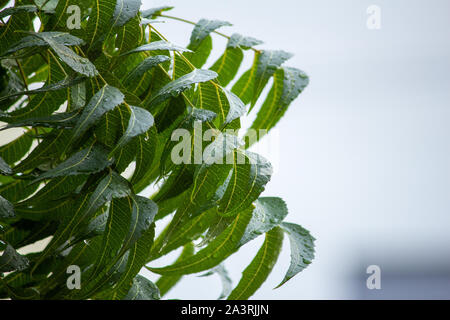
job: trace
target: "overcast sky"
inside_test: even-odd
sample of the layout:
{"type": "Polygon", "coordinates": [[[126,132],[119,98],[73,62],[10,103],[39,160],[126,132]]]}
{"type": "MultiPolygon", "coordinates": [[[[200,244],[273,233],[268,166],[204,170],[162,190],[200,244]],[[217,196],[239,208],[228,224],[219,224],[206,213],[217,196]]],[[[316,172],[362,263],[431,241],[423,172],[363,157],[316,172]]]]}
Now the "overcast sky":
{"type": "MultiPolygon", "coordinates": [[[[264,40],[266,49],[282,49],[296,54],[287,64],[304,70],[311,77],[310,85],[289,110],[278,126],[279,155],[269,152],[265,154],[278,165],[264,195],[282,197],[287,201],[290,212],[287,220],[304,225],[317,239],[317,256],[312,265],[282,288],[271,290],[281,279],[289,264],[289,244],[286,240],[283,254],[273,273],[254,298],[266,299],[343,298],[361,297],[361,288],[365,289],[365,269],[370,264],[379,265],[383,273],[431,274],[435,265],[448,265],[449,234],[450,184],[450,155],[448,151],[450,105],[450,65],[449,58],[450,2],[445,0],[421,1],[303,0],[232,0],[222,1],[200,0],[144,1],[144,8],[166,5],[176,6],[169,14],[196,21],[202,18],[228,20],[235,26],[220,30],[228,34],[236,32],[264,40]],[[381,10],[381,30],[367,29],[367,7],[377,5],[381,10]]],[[[210,298],[220,294],[217,278],[205,279],[190,275],[168,295],[172,298],[210,298]]],[[[155,26],[173,42],[184,45],[188,43],[192,26],[167,20],[155,26]]],[[[242,271],[256,252],[259,242],[234,255],[226,265],[236,284],[242,271]]],[[[424,298],[436,296],[435,287],[417,284],[413,290],[420,291],[424,298]]],[[[212,61],[220,54],[226,43],[218,37],[214,37],[216,45],[212,61]]],[[[412,288],[400,287],[397,297],[407,297],[412,288]]],[[[379,293],[390,297],[388,282],[379,293]]]]}

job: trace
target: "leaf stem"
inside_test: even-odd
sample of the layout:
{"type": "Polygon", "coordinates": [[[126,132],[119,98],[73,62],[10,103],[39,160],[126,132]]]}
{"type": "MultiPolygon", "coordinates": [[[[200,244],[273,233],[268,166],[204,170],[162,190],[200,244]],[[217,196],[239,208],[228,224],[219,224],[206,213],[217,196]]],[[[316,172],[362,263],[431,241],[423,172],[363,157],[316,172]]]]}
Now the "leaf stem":
{"type": "MultiPolygon", "coordinates": [[[[182,22],[187,23],[192,25],[196,25],[198,23],[181,18],[168,15],[162,14],[159,16],[166,18],[179,21],[182,22]]],[[[232,38],[231,37],[222,33],[217,31],[213,31],[213,33],[214,33],[228,39],[232,38]]]]}
{"type": "MultiPolygon", "coordinates": [[[[198,24],[194,22],[186,19],[168,15],[162,14],[161,13],[160,17],[166,18],[182,22],[193,25],[197,25],[198,24]]],[[[231,39],[231,37],[225,34],[215,30],[211,32],[230,40],[228,39],[231,39]]],[[[254,51],[254,52],[258,52],[260,51],[252,47],[250,49],[254,51]]]]}
{"type": "MultiPolygon", "coordinates": [[[[28,84],[24,71],[20,62],[18,59],[15,59],[16,62],[22,79],[23,83],[25,87],[26,91],[28,91],[28,84]]],[[[31,98],[29,95],[28,98],[29,102],[31,99],[31,98]]]]}

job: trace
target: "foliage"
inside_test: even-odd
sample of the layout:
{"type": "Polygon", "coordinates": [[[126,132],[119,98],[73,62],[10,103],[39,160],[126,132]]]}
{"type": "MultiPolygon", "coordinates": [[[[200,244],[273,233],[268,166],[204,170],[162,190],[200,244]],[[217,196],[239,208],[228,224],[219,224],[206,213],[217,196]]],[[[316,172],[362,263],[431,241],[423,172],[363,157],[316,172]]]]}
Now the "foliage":
{"type": "MultiPolygon", "coordinates": [[[[228,22],[202,19],[194,26],[189,45],[185,48],[169,42],[154,26],[157,19],[181,19],[165,15],[170,6],[140,11],[140,0],[17,0],[13,6],[0,11],[0,120],[5,123],[1,131],[20,127],[22,134],[0,148],[0,298],[27,299],[158,299],[188,274],[201,273],[205,276],[219,274],[225,285],[222,297],[245,299],[253,295],[271,272],[280,252],[284,234],[290,235],[292,262],[282,284],[305,268],[314,257],[314,238],[301,226],[283,222],[288,210],[282,199],[260,196],[271,177],[272,167],[267,160],[247,149],[251,143],[243,144],[239,135],[240,119],[253,109],[259,110],[250,129],[272,129],[308,83],[308,77],[300,70],[282,65],[292,56],[287,52],[255,49],[262,41],[237,34],[230,36],[223,55],[208,68],[204,68],[212,49],[212,35],[219,27],[230,26],[228,22]],[[208,141],[199,140],[207,158],[202,162],[188,161],[178,164],[170,160],[177,143],[171,137],[175,129],[185,129],[197,143],[199,129],[213,129],[214,137],[208,141]],[[265,235],[265,241],[233,290],[223,262],[231,255],[260,235],[265,235]],[[71,290],[67,287],[68,266],[79,266],[81,273],[81,289],[71,290]],[[69,29],[66,22],[70,15],[67,10],[72,4],[81,7],[81,29],[69,29]],[[153,267],[154,260],[180,249],[181,255],[171,266],[153,267]],[[21,254],[19,249],[47,238],[46,245],[39,253],[21,254]],[[161,276],[155,284],[139,274],[143,267],[161,276]],[[253,56],[252,67],[235,80],[246,56],[253,56]],[[149,199],[140,195],[149,185],[158,190],[149,199]],[[168,223],[160,233],[155,235],[155,224],[168,223]],[[273,86],[265,99],[261,95],[271,81],[273,86]]],[[[197,155],[191,149],[186,159],[193,160],[197,155]]],[[[9,1],[0,1],[1,9],[9,1]]]]}

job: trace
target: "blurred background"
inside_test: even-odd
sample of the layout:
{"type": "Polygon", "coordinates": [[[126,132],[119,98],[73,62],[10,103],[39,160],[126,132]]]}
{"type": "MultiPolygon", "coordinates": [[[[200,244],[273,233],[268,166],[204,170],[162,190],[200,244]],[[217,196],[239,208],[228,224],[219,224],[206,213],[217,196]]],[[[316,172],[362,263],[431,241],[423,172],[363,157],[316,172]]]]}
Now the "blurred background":
{"type": "MultiPolygon", "coordinates": [[[[286,65],[303,69],[310,77],[310,85],[292,105],[273,133],[263,139],[260,151],[275,164],[275,172],[263,195],[280,196],[287,202],[290,213],[287,219],[309,229],[316,239],[316,258],[308,268],[279,289],[272,290],[281,280],[289,265],[289,241],[285,240],[284,249],[272,275],[252,299],[450,299],[450,154],[448,150],[450,134],[450,2],[446,0],[338,0],[280,0],[276,1],[262,0],[143,0],[143,9],[166,5],[176,6],[168,14],[197,22],[201,18],[225,20],[234,24],[219,31],[229,35],[236,32],[263,40],[265,44],[261,48],[286,50],[296,55],[286,65]],[[367,266],[377,265],[381,271],[381,289],[369,290],[366,285],[367,266]],[[374,4],[380,11],[380,29],[368,29],[367,21],[372,16],[366,12],[374,4]]],[[[219,276],[201,277],[195,275],[186,277],[166,297],[181,299],[211,299],[219,296],[221,290],[219,276]]],[[[229,258],[225,264],[236,286],[244,269],[256,253],[263,239],[259,239],[229,258]]],[[[193,26],[161,18],[165,23],[154,24],[171,42],[187,46],[193,26]]],[[[215,48],[209,62],[208,67],[219,57],[226,45],[225,39],[213,35],[215,48]]],[[[0,145],[14,138],[14,129],[0,134],[0,145]]],[[[168,264],[177,256],[177,252],[157,264],[168,264]]],[[[248,124],[255,116],[254,112],[249,115],[248,124]]],[[[155,276],[144,271],[153,280],[155,276]]]]}
{"type": "MultiPolygon", "coordinates": [[[[212,1],[208,0],[143,0],[144,9],[168,4],[176,8],[166,14],[197,21],[202,18],[226,20],[234,25],[219,30],[229,35],[236,32],[263,40],[266,49],[282,49],[296,54],[287,64],[304,70],[310,77],[310,85],[293,104],[277,127],[278,131],[263,140],[270,145],[263,154],[275,163],[276,169],[264,195],[284,197],[290,210],[287,220],[300,224],[311,231],[316,238],[316,259],[306,270],[280,288],[273,290],[282,278],[289,265],[289,244],[286,239],[280,259],[270,277],[253,299],[450,299],[450,153],[448,149],[450,136],[450,2],[446,0],[421,1],[401,0],[314,0],[245,0],[212,1]],[[381,290],[368,290],[366,268],[375,264],[381,268],[381,290]],[[368,29],[367,20],[372,16],[366,11],[373,4],[380,9],[380,29],[368,29]]],[[[206,278],[188,276],[168,294],[167,298],[210,298],[220,294],[220,281],[217,276],[206,278]]],[[[249,244],[227,261],[226,266],[236,285],[239,280],[241,272],[255,254],[262,240],[249,244]]],[[[193,26],[161,18],[167,22],[154,25],[174,43],[187,46],[193,26]]],[[[209,65],[221,54],[226,44],[224,39],[213,35],[215,46],[209,65]]]]}

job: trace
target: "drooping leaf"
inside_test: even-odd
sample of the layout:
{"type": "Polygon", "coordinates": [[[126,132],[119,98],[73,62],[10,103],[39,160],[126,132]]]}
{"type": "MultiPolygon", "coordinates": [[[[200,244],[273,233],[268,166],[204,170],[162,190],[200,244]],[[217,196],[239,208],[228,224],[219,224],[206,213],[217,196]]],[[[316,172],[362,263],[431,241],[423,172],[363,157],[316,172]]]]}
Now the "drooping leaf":
{"type": "Polygon", "coordinates": [[[213,20],[201,19],[196,25],[193,30],[191,35],[190,42],[188,48],[195,51],[201,43],[210,33],[219,28],[225,26],[232,26],[229,22],[217,20],[213,20]]]}
{"type": "Polygon", "coordinates": [[[224,195],[219,202],[218,212],[224,215],[232,215],[242,210],[250,205],[254,201],[255,201],[264,190],[265,186],[271,178],[272,172],[272,167],[269,162],[257,154],[248,152],[244,154],[237,151],[233,152],[233,169],[230,180],[225,191],[224,195]]]}
{"type": "Polygon", "coordinates": [[[73,139],[77,139],[99,120],[104,113],[113,109],[117,106],[122,103],[124,99],[124,95],[117,88],[107,85],[105,85],[100,91],[95,94],[83,110],[75,126],[73,135],[73,139]]]}
{"type": "Polygon", "coordinates": [[[139,275],[134,278],[132,286],[127,294],[122,300],[160,300],[160,295],[158,287],[149,280],[142,276],[139,275]]]}
{"type": "Polygon", "coordinates": [[[113,27],[120,27],[126,24],[130,20],[138,14],[141,4],[141,0],[117,0],[113,16],[113,27]]]}
{"type": "Polygon", "coordinates": [[[209,245],[191,257],[167,267],[159,268],[150,268],[151,271],[163,275],[180,275],[200,272],[211,268],[219,264],[229,256],[235,252],[239,240],[242,236],[251,217],[251,210],[246,210],[237,215],[235,219],[225,231],[218,237],[212,241],[211,241],[209,245]]]}
{"type": "Polygon", "coordinates": [[[271,273],[281,251],[283,238],[283,231],[278,226],[266,233],[266,238],[262,246],[255,257],[249,265],[244,271],[241,279],[238,285],[231,293],[228,298],[230,300],[245,300],[252,296],[256,292],[271,273]]]}
{"type": "Polygon", "coordinates": [[[166,56],[162,55],[159,55],[147,58],[144,60],[124,77],[122,84],[128,88],[133,87],[143,78],[144,74],[159,64],[169,60],[170,58],[166,56]]]}
{"type": "Polygon", "coordinates": [[[34,5],[18,5],[20,6],[10,7],[5,9],[1,11],[0,12],[0,19],[2,19],[8,16],[13,15],[20,12],[35,12],[39,9],[34,5]]]}
{"type": "Polygon", "coordinates": [[[0,197],[0,218],[12,218],[15,216],[14,207],[10,202],[1,196],[0,197]]]}
{"type": "Polygon", "coordinates": [[[88,52],[97,50],[110,33],[114,22],[113,17],[116,10],[116,0],[93,0],[94,3],[86,29],[86,33],[85,34],[87,41],[88,52]]]}
{"type": "Polygon", "coordinates": [[[180,46],[171,43],[164,40],[160,40],[160,41],[151,42],[151,43],[140,46],[130,51],[126,52],[120,55],[122,56],[134,53],[146,51],[165,51],[163,50],[176,51],[185,52],[190,50],[180,46]]]}
{"type": "Polygon", "coordinates": [[[26,133],[12,141],[7,144],[0,147],[0,158],[3,158],[4,161],[11,166],[12,165],[19,160],[28,152],[31,147],[33,139],[30,133],[26,133]]]}
{"type": "Polygon", "coordinates": [[[211,20],[201,19],[195,26],[192,32],[188,49],[192,50],[192,53],[187,53],[186,56],[195,67],[200,68],[203,66],[210,54],[212,49],[212,38],[210,37],[210,33],[221,27],[226,26],[231,26],[230,22],[215,20],[211,20]]]}
{"type": "Polygon", "coordinates": [[[255,76],[255,85],[253,93],[252,103],[252,107],[254,106],[260,95],[266,85],[268,81],[274,74],[279,67],[287,60],[292,57],[292,54],[282,51],[271,51],[263,50],[259,56],[258,54],[258,63],[255,76]]]}
{"type": "Polygon", "coordinates": [[[150,102],[152,104],[158,104],[167,99],[178,95],[182,92],[190,88],[194,84],[211,80],[217,77],[217,73],[213,71],[201,69],[196,69],[190,73],[183,76],[171,82],[165,86],[157,93],[153,96],[150,102]]]}
{"type": "Polygon", "coordinates": [[[130,106],[130,110],[131,112],[127,128],[124,134],[117,143],[115,148],[111,152],[113,155],[115,151],[121,148],[126,144],[133,138],[146,132],[153,125],[154,121],[153,116],[146,110],[140,107],[130,106]]]}
{"type": "Polygon", "coordinates": [[[5,161],[4,159],[0,157],[0,174],[3,175],[12,175],[13,173],[12,169],[9,166],[5,161]]]}
{"type": "Polygon", "coordinates": [[[76,46],[83,45],[84,41],[81,39],[68,33],[62,32],[53,32],[44,32],[38,33],[43,37],[38,37],[35,35],[30,35],[22,38],[5,52],[4,55],[8,55],[16,52],[23,49],[33,47],[42,47],[51,45],[43,38],[49,39],[61,45],[66,46],[76,46]]]}
{"type": "Polygon", "coordinates": [[[285,203],[282,199],[274,197],[261,197],[256,201],[254,202],[255,208],[253,212],[252,217],[238,245],[239,247],[251,241],[260,235],[269,231],[280,224],[288,214],[287,208],[285,203]]]}
{"type": "Polygon", "coordinates": [[[112,163],[107,158],[107,151],[101,146],[92,144],[91,146],[78,152],[54,168],[44,173],[34,180],[35,182],[50,178],[70,175],[89,174],[96,173],[104,169],[112,163]]]}
{"type": "Polygon", "coordinates": [[[254,47],[263,43],[261,40],[256,39],[252,37],[248,37],[235,33],[233,33],[230,38],[227,45],[228,48],[236,48],[249,49],[254,47]]]}
{"type": "Polygon", "coordinates": [[[75,71],[79,73],[88,77],[92,77],[98,75],[98,72],[95,66],[89,59],[81,57],[72,50],[66,46],[61,44],[53,39],[53,37],[47,34],[43,33],[33,33],[33,36],[40,38],[44,41],[53,49],[60,59],[66,63],[70,67],[75,71]]]}
{"type": "Polygon", "coordinates": [[[16,92],[12,94],[5,96],[0,97],[0,101],[1,101],[14,97],[24,95],[33,95],[39,93],[51,91],[55,91],[67,88],[82,82],[84,79],[84,77],[76,76],[72,76],[74,77],[68,77],[62,80],[55,83],[49,84],[37,89],[19,92],[16,92]]]}
{"type": "Polygon", "coordinates": [[[149,19],[153,19],[162,14],[162,12],[170,10],[174,8],[170,6],[160,6],[162,7],[158,7],[145,10],[141,12],[142,17],[149,19]]]}
{"type": "Polygon", "coordinates": [[[309,231],[300,226],[296,224],[288,223],[285,222],[281,224],[282,229],[288,234],[290,240],[291,252],[291,261],[290,266],[284,278],[277,288],[281,286],[292,278],[307,267],[311,263],[314,258],[314,244],[315,238],[310,235],[309,231]]]}
{"type": "Polygon", "coordinates": [[[34,118],[26,119],[15,122],[10,123],[6,126],[0,129],[0,131],[11,128],[29,126],[34,127],[61,128],[73,128],[77,122],[80,114],[80,110],[75,110],[77,111],[61,113],[56,113],[50,116],[34,118]]]}
{"type": "Polygon", "coordinates": [[[221,57],[212,65],[210,69],[218,73],[218,82],[223,86],[227,86],[234,78],[238,72],[244,58],[244,54],[240,48],[229,47],[225,51],[221,57]]]}
{"type": "MultiPolygon", "coordinates": [[[[17,270],[20,271],[25,269],[29,267],[29,262],[27,258],[21,255],[10,245],[6,243],[6,247],[3,252],[2,256],[0,256],[0,273],[13,271],[17,270]]],[[[4,244],[0,239],[0,245],[4,244]]]]}
{"type": "Polygon", "coordinates": [[[267,132],[274,127],[284,114],[291,103],[305,88],[309,84],[309,79],[305,73],[298,69],[287,67],[282,67],[277,70],[274,76],[274,82],[272,88],[258,113],[256,118],[251,127],[253,130],[265,129],[267,132]]]}

